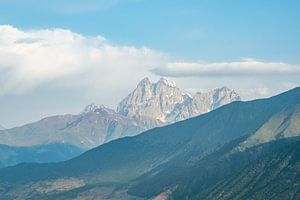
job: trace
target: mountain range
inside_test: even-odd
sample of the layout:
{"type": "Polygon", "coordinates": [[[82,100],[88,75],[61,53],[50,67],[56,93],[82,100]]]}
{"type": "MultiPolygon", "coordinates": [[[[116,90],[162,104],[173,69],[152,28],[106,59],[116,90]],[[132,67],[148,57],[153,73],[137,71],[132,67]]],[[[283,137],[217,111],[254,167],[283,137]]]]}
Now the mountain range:
{"type": "Polygon", "coordinates": [[[300,140],[299,121],[300,87],[281,94],[267,99],[263,99],[246,102],[237,101],[196,117],[165,126],[152,129],[136,136],[123,138],[112,141],[90,150],[71,160],[57,163],[41,164],[20,164],[16,166],[0,169],[0,196],[6,199],[166,199],[279,199],[300,199],[300,140]]]}
{"type": "MultiPolygon", "coordinates": [[[[20,150],[33,147],[31,151],[37,150],[34,146],[38,146],[46,148],[48,144],[54,144],[58,145],[62,144],[62,149],[66,144],[82,150],[73,152],[81,152],[96,147],[109,141],[127,136],[133,136],[152,128],[169,124],[205,113],[231,102],[240,100],[239,96],[235,91],[225,87],[219,88],[205,93],[197,92],[193,97],[190,95],[181,91],[172,81],[162,78],[155,83],[151,83],[149,79],[145,78],[137,85],[136,89],[119,103],[116,110],[108,108],[102,105],[91,104],[85,107],[84,110],[77,114],[70,114],[53,116],[47,117],[39,121],[22,126],[9,129],[0,130],[0,144],[6,145],[10,147],[10,152],[6,152],[12,156],[11,151],[15,148],[15,157],[14,162],[9,162],[5,165],[4,159],[2,161],[5,167],[12,164],[26,161],[31,163],[32,159],[22,159],[18,162],[20,150]]],[[[64,158],[68,159],[76,155],[65,154],[64,158]]],[[[0,153],[5,154],[5,148],[2,148],[0,153]]],[[[58,159],[62,152],[58,151],[58,159]]],[[[53,161],[53,157],[52,158],[47,161],[53,161]]],[[[61,161],[59,159],[54,161],[61,161]]]]}
{"type": "Polygon", "coordinates": [[[101,144],[120,137],[133,135],[143,130],[142,128],[138,126],[135,122],[121,115],[117,114],[114,110],[106,108],[103,106],[98,106],[91,104],[86,107],[82,112],[76,115],[71,115],[71,114],[47,117],[37,122],[29,124],[23,126],[1,131],[0,136],[0,143],[12,146],[18,146],[16,147],[24,146],[29,147],[35,145],[39,145],[53,143],[59,143],[70,144],[82,149],[89,149],[97,146],[101,144]]]}
{"type": "Polygon", "coordinates": [[[140,122],[148,129],[158,126],[176,122],[196,116],[210,111],[232,102],[241,100],[240,96],[233,90],[226,87],[218,88],[208,92],[198,92],[193,96],[180,90],[175,83],[169,80],[162,78],[155,83],[151,83],[149,79],[145,78],[137,85],[136,89],[118,104],[117,111],[120,114],[140,122]]]}

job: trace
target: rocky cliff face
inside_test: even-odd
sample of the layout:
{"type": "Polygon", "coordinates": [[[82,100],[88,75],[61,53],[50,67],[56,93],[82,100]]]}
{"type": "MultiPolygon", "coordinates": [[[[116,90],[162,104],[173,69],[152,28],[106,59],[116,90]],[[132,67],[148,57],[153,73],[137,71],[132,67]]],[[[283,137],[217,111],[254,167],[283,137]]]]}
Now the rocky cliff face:
{"type": "Polygon", "coordinates": [[[182,120],[208,112],[221,106],[241,99],[239,95],[235,91],[225,87],[220,88],[204,93],[197,92],[193,97],[190,95],[182,92],[172,81],[162,78],[157,83],[151,83],[149,79],[145,78],[138,84],[136,89],[120,102],[117,108],[117,112],[122,115],[140,122],[147,128],[151,128],[159,125],[171,123],[182,120]]]}
{"type": "Polygon", "coordinates": [[[11,146],[29,146],[53,143],[64,143],[73,145],[83,149],[89,149],[118,138],[135,135],[143,131],[154,127],[163,125],[190,118],[191,117],[205,113],[221,106],[240,99],[239,95],[234,91],[225,87],[213,90],[206,93],[196,93],[193,97],[188,94],[182,92],[173,82],[163,78],[155,83],[151,83],[149,79],[145,78],[137,85],[136,89],[123,100],[119,104],[116,111],[112,109],[92,104],[88,105],[82,112],[76,115],[64,115],[47,117],[37,122],[6,130],[0,130],[0,144],[5,144],[11,146]]]}
{"type": "Polygon", "coordinates": [[[198,92],[191,98],[186,99],[186,101],[181,104],[177,105],[178,106],[169,116],[170,118],[170,116],[174,118],[174,121],[177,121],[187,119],[210,111],[230,103],[234,101],[240,101],[241,99],[239,95],[233,90],[226,87],[221,87],[223,88],[218,88],[208,92],[204,93],[198,92]]]}
{"type": "Polygon", "coordinates": [[[118,113],[127,117],[132,118],[140,122],[148,128],[153,127],[157,125],[163,124],[167,122],[166,116],[174,110],[177,104],[183,103],[187,97],[183,95],[181,91],[175,86],[175,84],[165,79],[161,79],[156,83],[152,84],[148,78],[145,78],[138,84],[136,89],[131,93],[123,100],[120,103],[117,108],[118,113]]]}

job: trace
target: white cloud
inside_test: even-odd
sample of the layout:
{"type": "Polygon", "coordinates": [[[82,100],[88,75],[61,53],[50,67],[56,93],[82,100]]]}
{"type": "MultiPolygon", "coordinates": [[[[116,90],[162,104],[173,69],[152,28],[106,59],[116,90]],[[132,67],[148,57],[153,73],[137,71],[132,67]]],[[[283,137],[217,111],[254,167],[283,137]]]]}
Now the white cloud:
{"type": "Polygon", "coordinates": [[[160,52],[144,47],[113,45],[102,36],[90,37],[75,33],[69,30],[58,29],[23,30],[7,25],[0,26],[0,109],[4,114],[0,121],[13,125],[33,121],[53,114],[74,113],[78,112],[87,104],[93,102],[113,107],[132,90],[141,79],[147,76],[155,82],[160,76],[170,76],[177,84],[182,89],[193,93],[197,91],[207,91],[217,87],[226,86],[236,90],[245,100],[270,96],[299,85],[299,66],[275,62],[265,62],[249,59],[235,62],[209,63],[194,63],[174,62],[160,52]],[[263,75],[271,75],[275,76],[265,78],[263,75]],[[10,94],[18,94],[18,97],[10,94]],[[284,74],[289,76],[280,76],[284,74]]]}
{"type": "Polygon", "coordinates": [[[258,76],[271,75],[275,76],[295,74],[300,74],[300,65],[293,65],[281,62],[266,62],[260,61],[253,59],[245,59],[241,61],[228,62],[212,63],[196,63],[180,62],[168,63],[166,66],[155,68],[151,71],[154,73],[161,76],[176,77],[210,77],[243,76],[258,76]]]}
{"type": "Polygon", "coordinates": [[[159,66],[165,58],[162,54],[144,47],[140,48],[128,46],[118,46],[109,44],[102,36],[92,37],[88,37],[63,29],[48,29],[24,31],[8,25],[2,25],[0,28],[0,94],[19,93],[25,92],[45,83],[60,84],[60,87],[84,87],[98,89],[100,84],[101,86],[109,84],[113,87],[122,87],[122,83],[132,80],[137,81],[144,76],[154,66],[159,66]]]}

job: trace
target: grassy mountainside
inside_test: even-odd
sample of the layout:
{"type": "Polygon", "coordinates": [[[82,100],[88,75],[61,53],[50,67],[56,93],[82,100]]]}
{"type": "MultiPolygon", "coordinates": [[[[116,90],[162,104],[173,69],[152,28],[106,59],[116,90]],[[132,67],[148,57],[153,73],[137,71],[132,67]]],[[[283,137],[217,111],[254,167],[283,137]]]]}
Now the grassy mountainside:
{"type": "Polygon", "coordinates": [[[179,166],[173,163],[155,170],[136,179],[129,190],[129,194],[149,199],[167,191],[172,191],[169,197],[172,199],[250,199],[292,199],[299,196],[300,182],[299,176],[300,172],[300,138],[296,137],[291,139],[285,139],[253,147],[242,152],[233,150],[243,138],[241,138],[226,145],[219,150],[193,163],[188,162],[183,166],[179,166]]]}
{"type": "MultiPolygon", "coordinates": [[[[300,87],[272,98],[246,102],[235,102],[206,114],[168,126],[153,129],[137,136],[120,139],[103,145],[89,151],[74,159],[64,162],[52,164],[24,164],[0,170],[1,195],[9,199],[36,198],[65,199],[85,196],[91,198],[96,194],[103,199],[118,199],[122,198],[133,199],[149,199],[161,194],[174,199],[191,199],[211,195],[214,190],[217,194],[219,189],[212,190],[216,185],[230,178],[259,159],[268,156],[269,152],[273,152],[273,147],[267,148],[255,145],[251,148],[241,151],[237,147],[244,141],[256,132],[273,117],[279,113],[295,109],[300,102],[300,87]]],[[[274,153],[278,145],[274,145],[274,153]]]]}
{"type": "Polygon", "coordinates": [[[282,138],[286,138],[300,135],[300,104],[291,107],[283,111],[278,113],[269,119],[263,126],[240,145],[240,148],[243,149],[259,144],[269,142],[278,139],[282,138]]]}
{"type": "Polygon", "coordinates": [[[262,150],[267,147],[269,152],[265,155],[260,157],[252,162],[244,168],[241,168],[239,172],[233,175],[212,187],[204,199],[211,199],[213,198],[223,200],[228,199],[275,199],[300,199],[300,146],[299,137],[293,141],[294,140],[284,140],[262,145],[265,147],[255,147],[246,152],[253,154],[257,153],[257,149],[262,148],[262,150]]]}

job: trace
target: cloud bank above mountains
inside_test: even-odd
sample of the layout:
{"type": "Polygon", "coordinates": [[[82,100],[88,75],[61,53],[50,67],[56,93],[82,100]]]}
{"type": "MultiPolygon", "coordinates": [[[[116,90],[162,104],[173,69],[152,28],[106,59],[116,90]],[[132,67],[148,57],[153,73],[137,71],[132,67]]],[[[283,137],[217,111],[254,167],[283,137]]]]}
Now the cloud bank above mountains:
{"type": "Polygon", "coordinates": [[[179,87],[187,92],[207,91],[217,87],[227,86],[237,91],[244,100],[270,96],[299,85],[299,66],[280,62],[266,62],[253,59],[248,59],[226,62],[209,62],[177,61],[181,58],[175,58],[165,52],[145,47],[140,47],[116,44],[112,41],[101,36],[87,36],[64,29],[46,29],[24,30],[8,25],[0,25],[0,109],[5,113],[0,120],[5,126],[9,127],[40,119],[42,117],[55,114],[74,113],[78,112],[87,104],[93,102],[113,107],[132,90],[141,79],[148,77],[154,82],[162,76],[172,79],[179,87]],[[18,112],[21,108],[23,115],[18,112]]]}
{"type": "Polygon", "coordinates": [[[95,84],[102,85],[103,88],[105,84],[113,84],[111,80],[122,81],[123,78],[135,76],[140,77],[139,73],[147,72],[152,67],[161,64],[165,58],[162,54],[145,47],[140,48],[128,46],[113,45],[108,42],[102,36],[88,37],[63,29],[48,29],[24,31],[4,24],[0,29],[0,94],[15,93],[19,94],[35,88],[38,85],[51,81],[62,81],[64,86],[76,87],[81,86],[91,87],[95,84]]]}
{"type": "MultiPolygon", "coordinates": [[[[0,95],[14,94],[21,95],[44,85],[54,87],[77,90],[83,93],[98,93],[102,95],[106,90],[113,96],[120,93],[125,94],[134,87],[137,82],[145,76],[149,76],[153,79],[163,76],[170,77],[188,90],[209,89],[224,85],[228,85],[246,95],[255,97],[266,96],[272,93],[272,88],[268,88],[273,79],[268,83],[264,80],[264,76],[282,77],[283,75],[290,76],[300,75],[300,66],[279,62],[266,62],[253,59],[244,59],[239,61],[223,62],[177,62],[178,58],[172,58],[166,54],[150,48],[118,45],[101,36],[86,36],[64,29],[50,29],[22,30],[9,25],[0,25],[0,95]]],[[[288,78],[281,81],[284,88],[299,84],[288,78]]]]}

